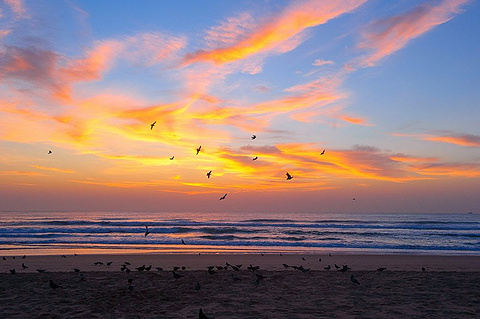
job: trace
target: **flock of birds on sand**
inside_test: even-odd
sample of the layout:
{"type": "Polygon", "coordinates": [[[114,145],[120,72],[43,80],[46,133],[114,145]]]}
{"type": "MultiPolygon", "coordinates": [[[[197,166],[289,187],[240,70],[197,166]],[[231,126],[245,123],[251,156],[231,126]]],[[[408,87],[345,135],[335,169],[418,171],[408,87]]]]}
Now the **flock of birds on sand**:
{"type": "MultiPolygon", "coordinates": [[[[230,269],[234,271],[231,275],[233,281],[239,281],[243,280],[235,272],[240,272],[243,266],[242,264],[230,264],[229,262],[225,262],[225,266],[216,266],[212,265],[207,267],[207,271],[209,275],[214,275],[219,271],[224,271],[230,269]]],[[[251,264],[245,268],[255,274],[255,278],[254,285],[258,286],[267,277],[255,272],[260,269],[260,266],[251,264]]],[[[175,280],[181,279],[187,275],[177,272],[186,270],[186,266],[174,266],[171,271],[173,279],[175,280]]],[[[306,268],[302,265],[298,266],[283,263],[284,270],[290,268],[306,273],[310,271],[310,268],[306,268]]],[[[132,271],[130,262],[126,261],[121,265],[120,270],[129,275],[132,271]]],[[[338,266],[336,263],[333,263],[335,269],[340,272],[346,272],[352,269],[347,265],[338,266]]],[[[145,264],[138,267],[133,267],[139,272],[147,272],[152,269],[152,265],[146,266],[145,264]]],[[[92,264],[96,266],[101,266],[105,264],[108,267],[112,266],[113,261],[104,262],[100,261],[96,261],[92,264]]],[[[49,284],[50,288],[54,290],[60,289],[63,287],[50,279],[49,284]]],[[[81,270],[77,268],[73,268],[74,273],[79,273],[81,281],[87,281],[81,270]]],[[[135,290],[132,278],[128,278],[127,282],[128,284],[127,289],[131,291],[135,290]]],[[[362,285],[352,273],[350,276],[350,281],[356,285],[362,285]]],[[[202,307],[199,310],[199,318],[208,318],[203,312],[202,307]]],[[[197,291],[201,289],[201,285],[198,281],[193,288],[197,291]]],[[[35,270],[39,273],[46,273],[48,270],[39,268],[35,270]]],[[[23,261],[20,267],[24,270],[29,268],[23,261]]],[[[383,267],[375,269],[379,272],[384,272],[387,268],[383,267]]],[[[158,272],[162,272],[165,269],[161,267],[154,267],[158,272]]],[[[15,269],[9,269],[10,274],[14,275],[17,273],[15,269]]],[[[331,265],[329,263],[324,269],[328,271],[332,269],[331,265]]],[[[305,257],[300,257],[303,261],[308,262],[305,257]]],[[[424,272],[427,270],[423,267],[420,269],[424,272]]],[[[67,255],[61,255],[62,258],[67,258],[67,255]]],[[[322,263],[322,257],[317,260],[322,263]]],[[[7,260],[7,258],[3,256],[2,260],[7,260]]],[[[182,244],[186,244],[183,239],[182,240],[182,244]]],[[[329,257],[333,257],[332,254],[328,254],[329,257]]],[[[149,232],[147,227],[146,236],[149,232]]],[[[26,255],[20,258],[25,259],[26,255]]],[[[262,252],[261,256],[265,256],[262,252]]],[[[279,256],[283,256],[281,252],[279,256]]],[[[15,255],[11,258],[15,259],[15,255]]],[[[78,256],[76,253],[74,256],[78,256]]]]}

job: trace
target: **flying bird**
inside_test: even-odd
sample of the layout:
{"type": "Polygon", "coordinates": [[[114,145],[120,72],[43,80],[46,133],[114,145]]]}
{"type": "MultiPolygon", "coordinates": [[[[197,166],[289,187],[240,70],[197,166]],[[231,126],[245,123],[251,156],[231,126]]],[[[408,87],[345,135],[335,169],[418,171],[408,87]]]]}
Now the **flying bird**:
{"type": "Polygon", "coordinates": [[[252,159],[254,161],[258,159],[258,156],[257,156],[252,159]]]}
{"type": "Polygon", "coordinates": [[[256,139],[256,135],[252,135],[251,139],[253,140],[256,139]]]}
{"type": "Polygon", "coordinates": [[[181,239],[182,244],[185,245],[186,245],[185,241],[183,240],[185,239],[181,239]]]}
{"type": "Polygon", "coordinates": [[[51,154],[53,152],[50,150],[49,149],[48,154],[51,154]]]}
{"type": "Polygon", "coordinates": [[[156,123],[156,121],[155,121],[150,125],[151,129],[152,130],[156,123]]]}
{"type": "Polygon", "coordinates": [[[353,283],[360,285],[360,282],[352,275],[351,274],[350,278],[353,283]]]}
{"type": "Polygon", "coordinates": [[[287,180],[291,180],[293,177],[287,172],[286,171],[287,180]]]}
{"type": "Polygon", "coordinates": [[[324,155],[325,154],[325,150],[323,150],[320,154],[320,155],[324,155]]]}
{"type": "Polygon", "coordinates": [[[355,201],[356,199],[355,198],[351,199],[355,201]]]}
{"type": "Polygon", "coordinates": [[[201,146],[199,146],[196,150],[196,155],[198,155],[201,149],[201,146]]]}
{"type": "Polygon", "coordinates": [[[207,178],[210,178],[212,171],[211,170],[206,174],[207,178]]]}
{"type": "Polygon", "coordinates": [[[170,157],[170,160],[173,160],[174,158],[174,156],[170,157]]]}
{"type": "Polygon", "coordinates": [[[147,225],[146,224],[145,228],[146,226],[145,237],[150,234],[150,232],[147,225]]]}
{"type": "Polygon", "coordinates": [[[219,200],[224,200],[226,198],[227,194],[227,193],[223,195],[219,200]]]}

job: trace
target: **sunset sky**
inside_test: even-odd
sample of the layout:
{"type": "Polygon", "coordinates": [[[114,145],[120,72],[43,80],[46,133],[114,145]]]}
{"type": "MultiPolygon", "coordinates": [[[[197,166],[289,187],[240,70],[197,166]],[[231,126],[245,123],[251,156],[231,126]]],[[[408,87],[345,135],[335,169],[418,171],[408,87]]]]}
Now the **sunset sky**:
{"type": "Polygon", "coordinates": [[[0,4],[0,211],[99,210],[206,212],[450,212],[480,211],[480,2],[462,0],[416,1],[411,0],[267,1],[157,1],[3,0],[0,4]],[[288,171],[294,179],[285,180],[288,171]],[[227,192],[226,200],[218,201],[227,192]]]}

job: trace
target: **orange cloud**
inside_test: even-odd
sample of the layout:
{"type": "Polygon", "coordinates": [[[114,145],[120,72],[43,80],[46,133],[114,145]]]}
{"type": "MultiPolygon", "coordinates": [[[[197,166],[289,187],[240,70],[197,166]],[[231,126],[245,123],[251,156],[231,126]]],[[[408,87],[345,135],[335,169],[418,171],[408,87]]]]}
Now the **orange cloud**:
{"type": "Polygon", "coordinates": [[[405,14],[395,16],[374,22],[367,31],[363,32],[363,40],[359,43],[358,48],[371,50],[371,53],[356,60],[357,64],[363,67],[375,65],[381,60],[406,46],[409,41],[427,32],[433,28],[450,20],[459,12],[461,6],[470,1],[468,0],[444,0],[439,5],[425,4],[421,4],[405,14]]]}
{"type": "Polygon", "coordinates": [[[42,170],[57,172],[62,173],[66,173],[70,174],[75,173],[75,171],[68,169],[63,169],[51,167],[47,167],[39,165],[30,165],[31,167],[42,170]]]}
{"type": "Polygon", "coordinates": [[[239,40],[228,46],[209,50],[202,50],[186,55],[184,60],[186,65],[196,62],[208,61],[217,64],[222,64],[244,59],[258,53],[274,50],[279,50],[285,52],[292,49],[301,42],[294,38],[307,28],[322,24],[341,15],[353,11],[367,0],[347,0],[340,2],[322,2],[315,0],[309,0],[295,3],[286,9],[279,16],[264,24],[256,28],[253,32],[240,38],[239,40]],[[293,40],[291,44],[286,43],[293,40]]]}
{"type": "Polygon", "coordinates": [[[363,118],[356,118],[348,116],[339,116],[340,119],[346,122],[353,124],[367,126],[371,126],[373,125],[369,124],[367,120],[363,118]]]}
{"type": "Polygon", "coordinates": [[[458,145],[460,146],[475,147],[480,147],[480,136],[469,134],[465,134],[463,135],[441,136],[427,136],[422,139],[429,141],[440,142],[458,145]]]}
{"type": "Polygon", "coordinates": [[[461,146],[472,147],[480,147],[480,136],[471,134],[463,134],[446,131],[441,131],[435,135],[431,134],[413,134],[393,133],[394,136],[411,137],[416,138],[421,140],[437,142],[452,144],[461,146]]]}

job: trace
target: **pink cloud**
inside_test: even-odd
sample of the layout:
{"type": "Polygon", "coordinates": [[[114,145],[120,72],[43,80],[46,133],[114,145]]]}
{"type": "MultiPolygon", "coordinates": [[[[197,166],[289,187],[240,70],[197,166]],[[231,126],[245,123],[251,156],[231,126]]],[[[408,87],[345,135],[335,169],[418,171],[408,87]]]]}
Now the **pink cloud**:
{"type": "Polygon", "coordinates": [[[443,0],[439,5],[425,4],[421,4],[405,14],[395,16],[374,22],[367,31],[363,32],[363,41],[359,43],[358,48],[365,49],[372,51],[367,55],[362,57],[356,62],[361,66],[372,66],[376,64],[381,60],[406,46],[409,41],[422,35],[435,27],[452,19],[460,11],[460,7],[470,0],[443,0]]]}
{"type": "Polygon", "coordinates": [[[26,12],[25,6],[23,0],[4,0],[5,4],[7,4],[10,8],[14,14],[16,19],[23,18],[27,18],[28,16],[26,12]]]}
{"type": "Polygon", "coordinates": [[[334,64],[334,61],[330,60],[328,60],[316,59],[313,63],[314,66],[332,65],[334,64]]]}

